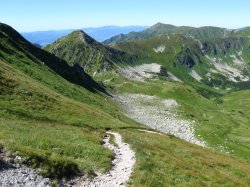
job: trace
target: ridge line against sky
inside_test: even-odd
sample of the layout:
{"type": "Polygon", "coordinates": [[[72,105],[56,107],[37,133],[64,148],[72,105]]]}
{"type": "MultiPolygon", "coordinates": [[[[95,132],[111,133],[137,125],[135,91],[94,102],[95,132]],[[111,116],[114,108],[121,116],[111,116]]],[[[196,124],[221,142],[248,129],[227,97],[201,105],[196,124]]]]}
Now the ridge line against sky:
{"type": "Polygon", "coordinates": [[[0,17],[0,22],[8,24],[12,26],[20,32],[25,32],[45,30],[76,29],[90,27],[98,27],[108,25],[126,26],[133,25],[147,25],[149,26],[159,22],[180,26],[184,25],[197,27],[204,26],[215,26],[228,28],[232,29],[241,28],[246,26],[250,26],[250,10],[250,0],[211,0],[207,1],[195,0],[177,0],[173,1],[167,0],[84,0],[1,0],[0,3],[1,8],[0,17]]]}

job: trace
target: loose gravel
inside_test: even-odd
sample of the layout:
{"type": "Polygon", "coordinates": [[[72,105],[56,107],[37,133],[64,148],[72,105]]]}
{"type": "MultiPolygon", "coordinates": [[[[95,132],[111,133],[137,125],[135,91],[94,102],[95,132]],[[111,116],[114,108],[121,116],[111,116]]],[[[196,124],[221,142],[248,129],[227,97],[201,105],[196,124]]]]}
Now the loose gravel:
{"type": "Polygon", "coordinates": [[[205,142],[196,138],[194,128],[193,129],[194,124],[190,121],[184,120],[179,118],[174,110],[178,105],[176,101],[172,99],[164,100],[154,96],[150,96],[141,94],[126,94],[122,95],[117,95],[113,98],[123,107],[126,112],[127,116],[158,131],[176,136],[184,140],[204,147],[207,146],[205,142]]]}
{"type": "Polygon", "coordinates": [[[0,186],[3,187],[50,187],[52,186],[50,181],[48,178],[44,178],[40,175],[38,174],[39,172],[39,170],[35,170],[24,166],[14,165],[10,166],[6,166],[2,167],[0,165],[0,186]]]}

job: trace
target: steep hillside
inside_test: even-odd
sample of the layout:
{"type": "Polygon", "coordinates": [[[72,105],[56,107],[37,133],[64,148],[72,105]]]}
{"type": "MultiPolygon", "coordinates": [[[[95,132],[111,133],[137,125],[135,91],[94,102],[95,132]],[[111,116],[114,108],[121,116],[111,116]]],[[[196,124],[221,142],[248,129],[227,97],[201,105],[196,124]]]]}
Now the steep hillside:
{"type": "Polygon", "coordinates": [[[53,71],[61,76],[71,82],[82,86],[89,90],[94,91],[100,91],[105,92],[105,90],[99,85],[87,74],[84,71],[79,65],[69,66],[66,62],[43,50],[36,47],[27,41],[18,33],[13,29],[7,25],[0,23],[0,38],[1,42],[0,47],[0,59],[11,63],[16,66],[20,68],[27,73],[34,74],[32,75],[38,77],[37,73],[28,67],[31,66],[36,66],[41,67],[45,65],[53,71]],[[21,64],[24,63],[25,65],[21,64]]]}
{"type": "Polygon", "coordinates": [[[166,70],[169,77],[175,80],[179,79],[190,84],[204,84],[210,87],[226,89],[245,89],[249,88],[249,71],[250,73],[249,64],[249,38],[243,37],[231,37],[216,39],[212,39],[204,41],[200,41],[192,38],[177,34],[169,34],[156,37],[150,39],[118,43],[111,45],[114,47],[127,52],[130,54],[139,57],[134,61],[133,66],[144,64],[148,64],[155,63],[163,66],[166,70]]]}
{"type": "Polygon", "coordinates": [[[247,37],[238,37],[232,36],[234,37],[230,37],[224,38],[202,42],[202,49],[208,60],[214,65],[214,69],[210,69],[210,74],[208,75],[210,78],[213,73],[215,77],[208,84],[212,83],[219,87],[223,84],[223,82],[216,81],[219,74],[225,76],[230,82],[227,81],[227,83],[224,81],[224,84],[231,88],[242,89],[246,89],[250,88],[250,84],[249,80],[250,74],[250,57],[249,53],[250,49],[250,39],[247,37]]]}
{"type": "MultiPolygon", "coordinates": [[[[115,44],[114,47],[126,51],[131,54],[137,55],[138,59],[134,64],[155,63],[162,65],[167,71],[169,75],[174,75],[179,79],[185,82],[196,81],[197,83],[196,77],[191,74],[194,72],[201,78],[206,78],[205,76],[207,69],[211,66],[200,48],[200,44],[195,40],[176,34],[170,34],[166,35],[152,38],[148,40],[143,40],[130,42],[120,43],[115,44]]],[[[200,82],[200,79],[197,81],[200,82]]]]}
{"type": "MultiPolygon", "coordinates": [[[[92,91],[84,84],[77,84],[69,82],[76,72],[74,68],[69,68],[65,61],[59,59],[33,46],[25,40],[19,37],[18,33],[6,25],[2,25],[0,49],[0,156],[10,156],[10,162],[21,156],[21,163],[36,168],[42,168],[42,174],[47,177],[65,179],[70,176],[84,175],[84,179],[89,176],[93,177],[98,173],[107,171],[111,169],[114,155],[111,151],[103,146],[103,139],[106,130],[111,130],[121,134],[124,141],[129,144],[136,153],[136,162],[132,177],[128,184],[132,186],[182,186],[186,184],[203,186],[207,185],[216,186],[223,184],[230,186],[245,186],[249,183],[250,161],[227,155],[188,143],[175,137],[150,131],[142,131],[145,127],[126,117],[121,109],[108,97],[92,91]],[[61,64],[68,70],[72,71],[72,74],[63,74],[64,70],[59,68],[61,64]]],[[[111,75],[115,77],[114,81],[110,81],[110,86],[117,92],[135,92],[147,94],[152,94],[165,98],[175,98],[183,107],[178,108],[178,112],[185,108],[184,114],[179,116],[193,119],[191,110],[197,118],[200,126],[203,119],[201,114],[207,106],[216,108],[216,103],[210,103],[192,88],[182,84],[160,80],[156,82],[139,83],[127,81],[116,75],[111,75]]],[[[247,157],[249,149],[240,143],[236,150],[235,156],[247,157]]],[[[223,136],[217,137],[212,135],[211,139],[217,143],[208,142],[215,146],[223,140],[223,136]]],[[[218,133],[224,123],[216,123],[220,128],[214,128],[218,133]]],[[[243,137],[246,144],[248,142],[246,130],[243,137]]],[[[0,175],[4,169],[0,160],[0,175]]],[[[217,120],[220,113],[212,112],[217,120]]],[[[241,120],[245,120],[244,116],[249,114],[243,112],[241,120]]],[[[230,106],[225,103],[221,110],[230,106]]],[[[234,96],[226,98],[229,102],[234,96]]],[[[233,135],[232,140],[240,136],[233,135]]],[[[200,132],[211,132],[206,129],[200,132]]],[[[223,116],[224,121],[229,115],[223,116]]],[[[239,123],[243,130],[246,128],[239,123]]],[[[215,121],[211,121],[212,126],[215,121]]],[[[54,182],[55,186],[59,184],[54,182]]]]}
{"type": "Polygon", "coordinates": [[[196,28],[192,27],[182,26],[179,27],[167,24],[158,23],[143,31],[139,32],[132,32],[128,34],[125,35],[123,34],[115,36],[103,42],[104,44],[109,45],[113,43],[116,43],[130,41],[136,40],[149,39],[153,37],[162,35],[175,33],[176,34],[181,34],[188,37],[194,38],[200,40],[205,40],[209,39],[226,37],[227,36],[232,32],[224,28],[212,27],[204,27],[196,28]]]}
{"type": "Polygon", "coordinates": [[[79,65],[84,68],[85,71],[89,73],[94,74],[104,71],[108,71],[112,69],[117,63],[129,62],[129,58],[125,52],[107,47],[96,41],[92,38],[82,31],[78,30],[73,32],[67,36],[60,39],[44,48],[46,50],[67,61],[71,65],[79,65]]]}
{"type": "Polygon", "coordinates": [[[102,147],[101,143],[105,128],[114,128],[135,127],[137,125],[122,114],[112,101],[107,102],[108,98],[95,91],[97,88],[102,89],[78,66],[71,67],[64,61],[42,50],[35,47],[24,39],[13,29],[5,24],[1,24],[0,29],[0,114],[0,144],[1,152],[3,147],[9,151],[8,154],[13,157],[17,154],[26,158],[25,163],[31,166],[42,168],[44,176],[59,178],[76,174],[78,173],[93,174],[94,168],[104,171],[110,168],[111,164],[112,153],[102,147]]]}

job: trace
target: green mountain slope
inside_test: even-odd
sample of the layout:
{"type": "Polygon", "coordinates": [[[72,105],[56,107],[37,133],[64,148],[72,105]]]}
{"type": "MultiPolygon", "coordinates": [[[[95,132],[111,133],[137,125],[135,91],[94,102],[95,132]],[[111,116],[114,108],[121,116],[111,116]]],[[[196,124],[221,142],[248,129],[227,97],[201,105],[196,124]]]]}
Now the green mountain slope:
{"type": "Polygon", "coordinates": [[[71,65],[75,65],[77,64],[84,68],[85,71],[91,74],[95,73],[95,74],[103,71],[107,71],[112,70],[117,63],[128,62],[129,58],[125,52],[108,47],[104,46],[100,43],[96,41],[92,38],[82,31],[78,30],[73,32],[67,36],[59,39],[53,43],[49,45],[44,48],[46,50],[67,61],[71,65]]]}
{"type": "MultiPolygon", "coordinates": [[[[220,185],[237,186],[247,186],[250,180],[248,174],[250,170],[249,161],[207,149],[191,144],[169,135],[147,134],[138,130],[144,127],[125,117],[122,111],[110,98],[90,90],[85,84],[77,84],[84,80],[73,79],[76,69],[70,70],[74,73],[65,75],[60,67],[59,59],[41,50],[34,49],[27,41],[11,36],[19,36],[17,32],[8,27],[8,31],[1,31],[0,44],[0,150],[7,147],[8,155],[14,157],[19,154],[27,159],[23,162],[33,167],[41,167],[45,176],[56,178],[65,178],[72,175],[81,174],[94,176],[96,171],[104,172],[111,168],[113,155],[110,151],[102,146],[102,139],[107,128],[121,133],[123,138],[136,152],[136,160],[135,169],[128,185],[135,186],[182,186],[186,184],[193,186],[216,186],[220,185]],[[41,53],[40,59],[37,51],[41,53]]],[[[199,95],[195,90],[183,84],[161,80],[160,82],[139,84],[123,80],[119,76],[113,75],[123,83],[121,84],[115,80],[110,82],[115,91],[135,92],[158,95],[163,98],[168,97],[179,99],[182,104],[197,115],[199,122],[202,121],[202,111],[198,104],[208,100],[199,95]]],[[[234,100],[234,95],[224,99],[234,100]]],[[[190,113],[184,113],[187,117],[191,117],[190,113]]],[[[63,65],[67,70],[69,66],[63,65]]],[[[221,128],[215,128],[218,132],[221,128]]],[[[62,64],[66,63],[61,59],[62,64]]]]}
{"type": "Polygon", "coordinates": [[[94,81],[93,81],[91,77],[85,73],[83,69],[78,65],[70,66],[64,61],[47,52],[40,49],[31,44],[23,38],[20,34],[15,31],[10,27],[6,25],[1,23],[0,26],[0,31],[1,43],[0,50],[1,48],[0,54],[0,58],[6,61],[11,61],[12,64],[17,66],[22,69],[28,73],[29,69],[28,69],[20,62],[25,62],[25,64],[33,64],[30,62],[35,62],[36,64],[45,65],[59,75],[73,83],[75,83],[85,87],[85,88],[93,91],[98,90],[104,92],[104,89],[100,86],[94,81]]]}
{"type": "Polygon", "coordinates": [[[235,36],[239,36],[250,37],[250,27],[246,27],[241,29],[235,30],[234,29],[233,35],[235,36]]]}
{"type": "Polygon", "coordinates": [[[167,24],[158,23],[143,31],[139,32],[132,32],[130,33],[125,35],[123,34],[115,36],[103,42],[104,44],[109,45],[115,43],[130,41],[136,40],[149,39],[153,37],[162,35],[167,34],[172,34],[172,33],[185,35],[185,36],[198,39],[199,40],[204,40],[216,38],[220,38],[224,37],[229,36],[231,32],[224,28],[212,27],[204,27],[196,28],[192,27],[182,26],[179,27],[167,24]]]}
{"type": "Polygon", "coordinates": [[[118,110],[114,103],[95,91],[96,87],[91,87],[97,84],[91,79],[83,79],[87,74],[79,67],[81,71],[70,66],[64,61],[59,59],[48,53],[33,46],[21,37],[17,32],[7,25],[1,24],[0,31],[0,105],[0,145],[8,148],[14,154],[16,150],[22,155],[27,157],[27,164],[43,168],[45,176],[56,177],[60,177],[73,175],[79,172],[93,174],[94,167],[102,171],[110,168],[112,154],[101,146],[102,138],[106,128],[116,128],[133,127],[137,125],[122,115],[118,110]],[[67,81],[68,80],[78,84],[73,84],[67,81]]]}
{"type": "Polygon", "coordinates": [[[246,37],[230,37],[200,41],[195,39],[178,34],[169,34],[151,38],[151,39],[117,43],[112,45],[115,48],[125,51],[131,55],[137,56],[137,59],[133,63],[133,65],[156,63],[161,65],[166,68],[166,70],[184,82],[191,84],[202,84],[210,87],[228,89],[226,88],[235,89],[244,89],[249,88],[249,78],[250,74],[249,63],[249,55],[250,39],[246,37]]]}
{"type": "Polygon", "coordinates": [[[193,77],[188,74],[194,69],[201,77],[205,78],[206,71],[211,66],[200,48],[200,44],[195,40],[176,34],[169,34],[171,35],[166,35],[152,38],[148,40],[133,41],[133,42],[118,43],[112,46],[125,51],[131,54],[138,56],[138,60],[134,64],[149,63],[153,62],[161,65],[166,68],[167,71],[172,73],[180,79],[185,82],[193,82],[193,77]]]}
{"type": "MultiPolygon", "coordinates": [[[[181,105],[177,110],[179,115],[185,119],[192,120],[195,124],[196,137],[203,137],[212,148],[226,152],[230,155],[234,155],[229,162],[228,157],[220,157],[219,154],[213,154],[211,150],[207,152],[196,147],[187,144],[181,141],[179,142],[172,136],[168,137],[160,136],[156,134],[150,134],[141,132],[140,136],[136,130],[127,131],[123,131],[123,135],[128,142],[135,147],[138,154],[137,166],[132,176],[133,186],[183,186],[187,185],[194,186],[216,186],[224,185],[233,186],[237,184],[244,186],[249,182],[249,177],[245,178],[243,173],[243,180],[237,180],[238,176],[236,171],[248,171],[249,166],[249,138],[246,137],[249,132],[249,121],[250,117],[249,108],[249,90],[241,91],[230,94],[221,93],[217,93],[217,98],[212,97],[208,99],[200,94],[200,91],[206,92],[204,88],[198,89],[184,84],[162,79],[147,80],[143,82],[130,81],[114,74],[107,76],[103,76],[104,80],[111,80],[107,83],[120,93],[143,94],[153,96],[157,96],[163,99],[174,99],[181,105]],[[237,157],[245,158],[245,169],[239,165],[237,157]]],[[[211,94],[211,89],[207,93],[211,94]]]]}

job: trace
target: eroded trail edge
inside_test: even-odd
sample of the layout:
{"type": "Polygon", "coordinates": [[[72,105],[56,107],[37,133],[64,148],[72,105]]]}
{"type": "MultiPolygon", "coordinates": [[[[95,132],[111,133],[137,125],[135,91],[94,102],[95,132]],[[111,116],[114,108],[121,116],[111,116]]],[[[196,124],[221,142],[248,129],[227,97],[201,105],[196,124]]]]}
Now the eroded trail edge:
{"type": "Polygon", "coordinates": [[[111,132],[107,132],[107,134],[104,139],[104,147],[106,147],[115,153],[115,158],[112,162],[113,167],[112,168],[108,173],[102,174],[101,174],[96,177],[91,181],[86,180],[81,182],[79,180],[78,184],[77,184],[73,186],[90,187],[122,187],[126,186],[127,183],[133,171],[133,168],[136,161],[134,152],[127,143],[124,143],[120,134],[119,133],[111,132]],[[115,139],[116,146],[110,143],[111,136],[114,136],[114,141],[115,139]]]}

